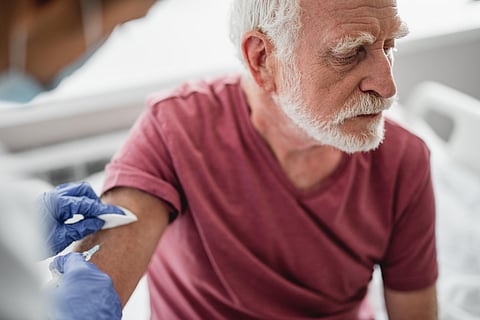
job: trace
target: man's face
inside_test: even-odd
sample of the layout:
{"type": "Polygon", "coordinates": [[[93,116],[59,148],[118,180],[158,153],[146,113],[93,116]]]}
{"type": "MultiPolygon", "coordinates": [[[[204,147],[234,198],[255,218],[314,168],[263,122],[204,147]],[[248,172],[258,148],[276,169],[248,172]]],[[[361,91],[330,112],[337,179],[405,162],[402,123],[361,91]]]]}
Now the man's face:
{"type": "Polygon", "coordinates": [[[364,0],[354,1],[342,0],[330,1],[304,0],[302,4],[302,19],[303,27],[299,35],[296,57],[279,61],[277,96],[273,97],[293,122],[306,131],[308,135],[322,144],[331,145],[346,152],[367,151],[377,147],[383,139],[383,111],[391,106],[397,90],[392,75],[393,51],[395,39],[405,35],[406,31],[398,16],[394,0],[364,0]]]}

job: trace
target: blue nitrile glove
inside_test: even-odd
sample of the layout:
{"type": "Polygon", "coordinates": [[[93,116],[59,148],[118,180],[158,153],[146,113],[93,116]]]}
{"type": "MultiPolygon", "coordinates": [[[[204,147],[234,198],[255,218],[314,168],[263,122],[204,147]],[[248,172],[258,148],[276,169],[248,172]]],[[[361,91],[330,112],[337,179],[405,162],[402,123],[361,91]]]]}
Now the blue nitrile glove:
{"type": "Polygon", "coordinates": [[[66,255],[57,257],[50,263],[50,271],[61,275],[55,287],[49,289],[48,296],[51,300],[50,319],[54,320],[65,319],[72,320],[81,319],[114,320],[122,318],[122,308],[120,299],[114,288],[111,278],[105,273],[99,270],[93,263],[87,262],[81,253],[70,253],[66,255]]]}
{"type": "Polygon", "coordinates": [[[51,191],[44,193],[40,200],[42,219],[47,237],[47,243],[51,252],[55,255],[60,252],[73,242],[81,239],[101,229],[105,222],[96,216],[108,213],[120,214],[124,215],[124,212],[118,207],[108,204],[103,204],[89,184],[85,183],[68,183],[60,185],[51,191]],[[63,223],[74,216],[76,214],[84,215],[84,219],[71,224],[63,223]]]}

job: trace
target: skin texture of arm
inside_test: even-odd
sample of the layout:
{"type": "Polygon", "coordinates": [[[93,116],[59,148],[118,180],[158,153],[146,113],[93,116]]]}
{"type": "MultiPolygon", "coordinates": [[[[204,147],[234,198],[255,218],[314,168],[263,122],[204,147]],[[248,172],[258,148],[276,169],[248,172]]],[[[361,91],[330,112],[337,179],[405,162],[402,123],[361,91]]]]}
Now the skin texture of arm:
{"type": "Polygon", "coordinates": [[[138,218],[138,222],[119,227],[100,231],[80,241],[75,251],[85,251],[97,244],[101,245],[100,249],[90,260],[101,270],[108,274],[112,279],[123,306],[125,305],[140,279],[146,271],[148,264],[162,234],[168,224],[168,212],[164,203],[159,199],[144,192],[130,188],[114,188],[102,197],[103,202],[121,206],[135,213],[138,218]]]}
{"type": "Polygon", "coordinates": [[[434,285],[425,289],[416,291],[406,292],[395,291],[387,288],[385,288],[385,301],[388,314],[390,320],[434,320],[438,319],[437,309],[436,286],[434,285]]]}

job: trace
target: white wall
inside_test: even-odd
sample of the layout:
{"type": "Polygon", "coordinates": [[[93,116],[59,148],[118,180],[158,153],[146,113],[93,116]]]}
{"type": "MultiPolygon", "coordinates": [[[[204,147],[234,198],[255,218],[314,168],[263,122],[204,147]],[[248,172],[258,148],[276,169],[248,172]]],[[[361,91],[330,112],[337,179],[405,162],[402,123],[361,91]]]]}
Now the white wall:
{"type": "MultiPolygon", "coordinates": [[[[415,86],[424,81],[431,80],[440,82],[479,99],[480,99],[480,25],[478,29],[466,30],[456,33],[441,35],[426,39],[416,39],[399,44],[399,50],[396,55],[394,71],[397,82],[400,101],[404,102],[415,86]]],[[[480,13],[479,15],[479,26],[480,24],[480,13]]]]}
{"type": "Polygon", "coordinates": [[[477,98],[480,98],[480,1],[466,0],[399,0],[398,3],[401,16],[410,27],[411,33],[408,37],[398,42],[398,50],[395,61],[394,70],[397,82],[400,101],[405,102],[414,87],[424,81],[437,81],[477,98]]]}

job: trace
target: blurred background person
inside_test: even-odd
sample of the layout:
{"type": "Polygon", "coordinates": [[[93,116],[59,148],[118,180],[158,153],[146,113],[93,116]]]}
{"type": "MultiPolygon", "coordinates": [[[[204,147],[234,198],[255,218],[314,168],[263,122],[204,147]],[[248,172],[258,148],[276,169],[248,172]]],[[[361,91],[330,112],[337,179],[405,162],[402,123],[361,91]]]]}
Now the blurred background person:
{"type": "Polygon", "coordinates": [[[22,103],[30,101],[41,92],[54,89],[64,78],[79,68],[95,51],[99,47],[118,24],[144,16],[156,0],[14,0],[0,1],[0,100],[5,100],[22,103]]]}

